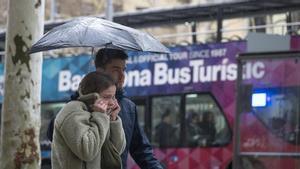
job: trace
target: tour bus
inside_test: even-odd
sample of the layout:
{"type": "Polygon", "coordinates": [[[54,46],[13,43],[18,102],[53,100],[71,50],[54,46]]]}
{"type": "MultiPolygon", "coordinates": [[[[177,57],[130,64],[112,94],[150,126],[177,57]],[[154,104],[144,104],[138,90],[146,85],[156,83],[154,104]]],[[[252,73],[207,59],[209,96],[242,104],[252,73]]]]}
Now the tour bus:
{"type": "MultiPolygon", "coordinates": [[[[128,52],[129,57],[127,62],[125,86],[125,95],[133,100],[137,104],[138,120],[140,125],[144,130],[154,148],[154,154],[164,167],[171,169],[228,169],[232,167],[233,155],[233,132],[236,103],[236,89],[237,69],[236,56],[247,51],[247,41],[235,41],[233,42],[201,44],[196,44],[170,47],[171,54],[162,54],[139,52],[128,52]]],[[[77,89],[80,81],[84,75],[94,69],[92,57],[88,54],[82,54],[77,56],[44,59],[42,77],[42,108],[41,113],[42,117],[41,140],[42,156],[44,168],[50,167],[50,143],[47,139],[46,135],[48,124],[77,89]]],[[[264,62],[251,62],[244,67],[246,71],[244,78],[254,81],[258,81],[264,77],[266,73],[269,73],[264,62]]],[[[134,169],[139,168],[130,157],[128,161],[128,169],[134,169]]],[[[0,91],[1,95],[3,91],[3,85],[0,91]]]]}

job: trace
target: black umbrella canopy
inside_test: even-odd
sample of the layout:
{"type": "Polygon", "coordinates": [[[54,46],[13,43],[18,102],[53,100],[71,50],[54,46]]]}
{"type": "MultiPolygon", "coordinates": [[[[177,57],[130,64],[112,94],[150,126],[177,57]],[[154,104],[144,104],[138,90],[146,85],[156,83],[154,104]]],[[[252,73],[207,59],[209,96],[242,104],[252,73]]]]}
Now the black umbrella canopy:
{"type": "Polygon", "coordinates": [[[91,47],[96,48],[103,47],[120,49],[124,50],[143,51],[147,52],[164,53],[170,53],[169,49],[167,48],[151,35],[144,32],[97,17],[79,17],[68,22],[62,25],[58,26],[54,28],[48,32],[30,48],[30,53],[45,51],[54,49],[74,47],[91,47]]]}

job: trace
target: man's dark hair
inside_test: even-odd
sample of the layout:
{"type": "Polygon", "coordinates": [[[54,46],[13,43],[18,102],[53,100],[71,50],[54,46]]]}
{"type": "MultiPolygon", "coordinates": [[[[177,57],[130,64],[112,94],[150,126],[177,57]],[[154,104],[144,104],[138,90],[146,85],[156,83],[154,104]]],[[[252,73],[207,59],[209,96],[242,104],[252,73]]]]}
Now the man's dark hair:
{"type": "Polygon", "coordinates": [[[166,119],[165,118],[170,116],[171,114],[171,110],[170,109],[166,109],[164,113],[162,114],[161,119],[162,120],[166,119]]]}
{"type": "Polygon", "coordinates": [[[104,68],[106,64],[110,63],[112,61],[110,60],[117,59],[126,60],[128,59],[128,55],[122,50],[117,49],[105,48],[101,48],[97,53],[95,59],[95,67],[98,68],[104,68]]]}

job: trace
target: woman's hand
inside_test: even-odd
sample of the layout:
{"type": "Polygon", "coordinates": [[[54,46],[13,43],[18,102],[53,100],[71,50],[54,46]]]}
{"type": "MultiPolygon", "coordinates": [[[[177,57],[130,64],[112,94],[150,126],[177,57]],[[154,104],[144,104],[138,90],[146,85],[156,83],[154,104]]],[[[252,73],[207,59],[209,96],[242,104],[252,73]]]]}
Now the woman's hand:
{"type": "Polygon", "coordinates": [[[110,115],[110,119],[113,121],[115,121],[116,120],[118,115],[120,111],[120,107],[117,100],[114,100],[114,102],[113,106],[110,107],[110,110],[112,111],[108,112],[108,115],[110,115]]]}
{"type": "Polygon", "coordinates": [[[92,110],[96,112],[106,113],[108,108],[108,102],[102,99],[97,99],[93,105],[92,106],[92,110]]]}

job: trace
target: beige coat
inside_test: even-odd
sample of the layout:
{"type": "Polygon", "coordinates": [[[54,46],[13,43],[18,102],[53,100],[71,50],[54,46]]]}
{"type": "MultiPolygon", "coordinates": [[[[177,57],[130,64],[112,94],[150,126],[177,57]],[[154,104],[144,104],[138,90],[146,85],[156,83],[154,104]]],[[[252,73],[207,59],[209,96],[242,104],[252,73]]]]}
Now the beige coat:
{"type": "Polygon", "coordinates": [[[86,110],[87,108],[83,102],[77,101],[71,101],[59,112],[55,120],[51,155],[52,159],[52,169],[101,169],[101,148],[105,140],[106,134],[110,128],[110,139],[114,145],[117,151],[121,154],[125,148],[126,144],[124,131],[122,127],[122,123],[120,117],[115,121],[110,121],[109,117],[104,113],[96,112],[91,113],[86,110]]]}

